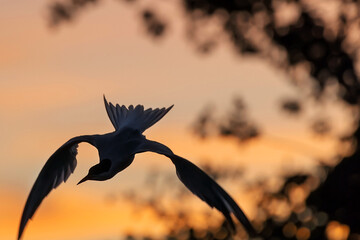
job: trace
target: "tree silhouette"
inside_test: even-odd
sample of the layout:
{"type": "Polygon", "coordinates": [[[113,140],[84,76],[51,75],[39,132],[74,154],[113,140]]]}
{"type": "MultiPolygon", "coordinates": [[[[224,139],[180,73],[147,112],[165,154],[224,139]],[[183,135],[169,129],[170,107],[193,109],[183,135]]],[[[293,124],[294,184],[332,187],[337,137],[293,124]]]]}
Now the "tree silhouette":
{"type": "MultiPolygon", "coordinates": [[[[360,36],[360,1],[354,0],[324,1],[289,0],[284,1],[276,0],[180,0],[182,8],[189,23],[186,30],[190,40],[203,53],[210,53],[219,42],[215,34],[203,35],[201,30],[209,24],[215,24],[210,19],[219,19],[222,31],[227,35],[238,54],[250,54],[260,56],[272,63],[275,67],[287,72],[291,77],[292,83],[304,92],[305,98],[314,98],[321,104],[322,99],[326,97],[324,93],[329,86],[337,86],[335,93],[340,101],[354,109],[354,131],[338,140],[352,145],[352,153],[339,161],[335,167],[324,165],[319,166],[319,172],[324,173],[313,176],[309,174],[284,176],[283,186],[276,192],[268,192],[264,189],[264,196],[258,207],[265,217],[261,229],[262,239],[327,239],[327,232],[337,228],[343,235],[335,235],[340,238],[360,239],[360,148],[356,143],[360,141],[360,119],[358,113],[360,109],[360,87],[357,70],[360,36]],[[288,214],[280,217],[274,209],[279,206],[288,209],[288,214]]],[[[241,100],[234,103],[234,109],[223,122],[214,121],[211,108],[201,113],[195,125],[195,133],[205,138],[212,132],[224,136],[236,138],[241,142],[258,137],[261,133],[258,126],[245,117],[246,112],[241,100]]],[[[50,7],[50,25],[54,27],[66,21],[70,21],[80,12],[101,0],[66,0],[53,3],[50,7]]],[[[153,10],[143,9],[142,18],[149,34],[154,37],[166,36],[167,25],[171,25],[171,18],[164,22],[153,10]]],[[[230,239],[225,227],[221,224],[217,230],[209,230],[201,234],[195,234],[196,230],[185,226],[177,232],[189,239],[230,239]],[[214,233],[220,232],[220,237],[214,233]]],[[[303,109],[301,99],[287,98],[281,104],[281,108],[293,115],[299,114],[303,109]]],[[[310,125],[318,134],[326,134],[331,127],[325,119],[318,119],[310,125]]],[[[127,1],[133,5],[139,0],[127,1]]],[[[168,238],[177,238],[175,233],[168,238]]],[[[258,188],[264,188],[259,182],[258,188]]]]}

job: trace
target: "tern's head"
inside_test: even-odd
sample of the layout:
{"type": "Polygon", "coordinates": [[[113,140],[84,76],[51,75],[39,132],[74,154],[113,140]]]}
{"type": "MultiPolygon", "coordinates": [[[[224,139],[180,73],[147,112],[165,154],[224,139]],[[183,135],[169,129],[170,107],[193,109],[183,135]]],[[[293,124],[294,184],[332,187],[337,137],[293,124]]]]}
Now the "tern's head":
{"type": "Polygon", "coordinates": [[[95,180],[100,181],[109,179],[108,175],[109,177],[108,171],[110,170],[111,166],[111,160],[107,159],[104,159],[100,161],[100,163],[95,165],[89,169],[88,175],[83,178],[78,184],[88,180],[95,180]]]}

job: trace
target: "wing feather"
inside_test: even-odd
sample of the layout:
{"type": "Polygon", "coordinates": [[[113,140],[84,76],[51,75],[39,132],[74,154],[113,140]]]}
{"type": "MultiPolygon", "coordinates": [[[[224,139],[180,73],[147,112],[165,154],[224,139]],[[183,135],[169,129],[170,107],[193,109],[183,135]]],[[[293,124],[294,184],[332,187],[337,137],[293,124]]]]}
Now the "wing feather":
{"type": "Polygon", "coordinates": [[[236,203],[223,188],[219,185],[210,177],[198,167],[189,161],[176,155],[169,156],[170,157],[176,168],[177,175],[186,187],[194,194],[204,201],[209,205],[217,209],[222,212],[234,230],[236,229],[230,215],[232,212],[236,217],[243,225],[245,227],[249,234],[254,235],[255,231],[252,226],[250,222],[240,208],[236,203]]]}
{"type": "Polygon", "coordinates": [[[203,171],[198,167],[189,161],[181,157],[174,154],[169,148],[162,144],[157,142],[144,139],[144,143],[138,147],[136,153],[150,151],[164,155],[170,158],[174,164],[176,169],[176,173],[181,182],[194,194],[209,205],[210,207],[215,208],[223,214],[230,224],[233,230],[235,230],[235,226],[231,217],[231,212],[239,220],[251,236],[256,236],[256,232],[247,217],[237,204],[224,189],[203,171]]]}
{"type": "Polygon", "coordinates": [[[69,177],[76,167],[77,163],[76,159],[78,143],[83,142],[87,142],[92,144],[89,136],[85,137],[80,136],[71,139],[59,148],[48,160],[40,172],[31,190],[25,205],[20,223],[18,235],[18,239],[20,239],[28,220],[32,218],[36,210],[39,206],[44,198],[49,194],[51,190],[57,188],[62,182],[66,182],[69,177]]]}

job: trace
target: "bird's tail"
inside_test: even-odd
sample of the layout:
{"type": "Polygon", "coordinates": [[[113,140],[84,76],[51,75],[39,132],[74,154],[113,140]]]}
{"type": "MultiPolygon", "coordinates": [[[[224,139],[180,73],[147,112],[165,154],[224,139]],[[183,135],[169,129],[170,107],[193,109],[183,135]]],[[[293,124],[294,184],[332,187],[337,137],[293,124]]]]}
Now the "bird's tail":
{"type": "Polygon", "coordinates": [[[116,130],[127,127],[132,128],[138,130],[142,133],[148,128],[152,126],[169,112],[173,106],[173,105],[167,108],[163,108],[159,109],[160,108],[152,109],[151,108],[144,110],[144,105],[137,105],[135,108],[132,104],[127,108],[126,106],[117,104],[115,106],[110,102],[108,103],[104,95],[104,100],[105,106],[108,116],[116,130]]]}

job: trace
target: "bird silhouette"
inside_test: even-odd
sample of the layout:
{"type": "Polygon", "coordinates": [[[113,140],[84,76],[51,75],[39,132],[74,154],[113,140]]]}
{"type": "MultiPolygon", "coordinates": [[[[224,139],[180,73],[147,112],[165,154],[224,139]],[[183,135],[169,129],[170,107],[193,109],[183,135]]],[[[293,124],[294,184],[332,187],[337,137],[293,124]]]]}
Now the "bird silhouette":
{"type": "Polygon", "coordinates": [[[20,239],[27,223],[32,217],[44,198],[54,189],[67,180],[76,167],[77,163],[76,157],[78,144],[84,142],[88,143],[97,148],[99,155],[100,162],[89,169],[88,173],[78,184],[88,180],[104,181],[109,179],[129,166],[133,161],[135,154],[151,151],[163,155],[169,158],[175,166],[177,176],[186,187],[194,194],[207,203],[210,207],[218,209],[225,217],[230,224],[231,228],[235,231],[235,225],[231,217],[231,212],[241,222],[250,235],[256,234],[251,224],[243,212],[233,199],[215,181],[199,168],[189,161],[175,154],[166,146],[158,142],[147,139],[143,134],[144,131],[156,123],[170,111],[173,105],[167,108],[146,109],[141,105],[125,107],[108,103],[104,95],[105,108],[109,117],[116,131],[104,134],[88,135],[78,136],[70,139],[52,154],[40,172],[31,190],[25,205],[21,219],[18,235],[18,240],[20,239]]]}

